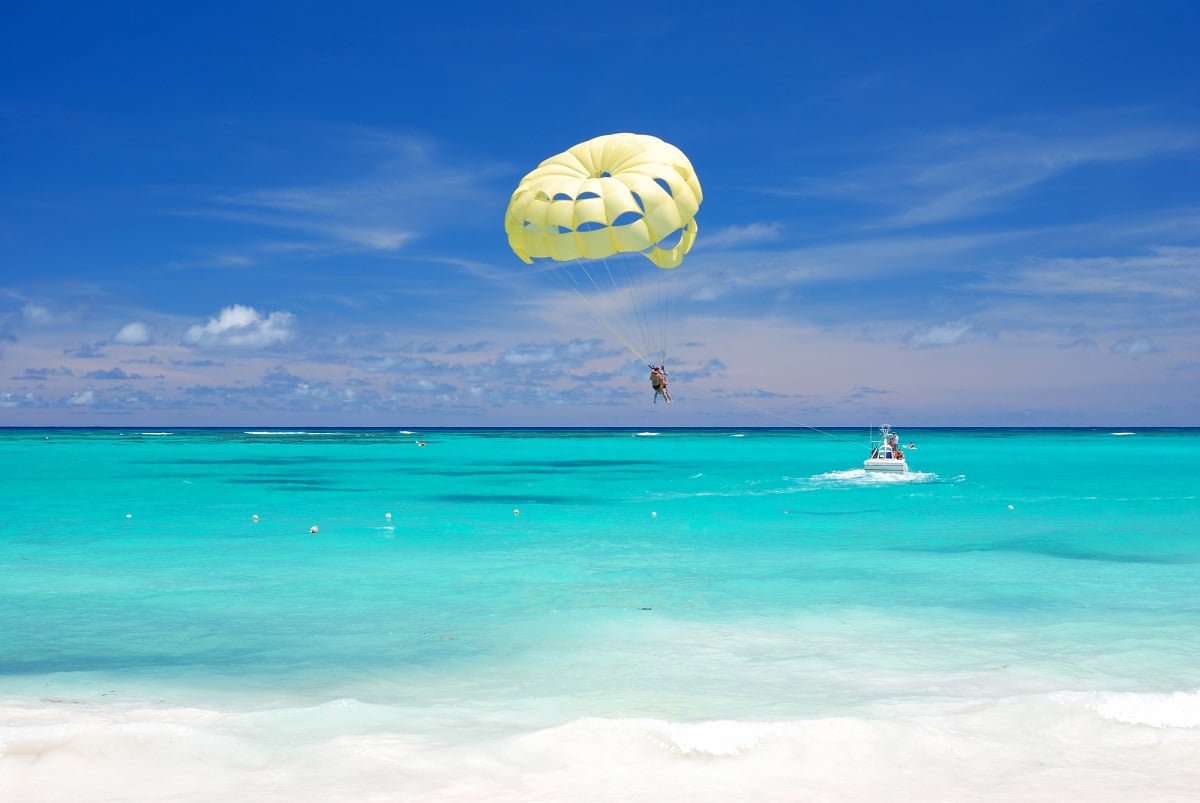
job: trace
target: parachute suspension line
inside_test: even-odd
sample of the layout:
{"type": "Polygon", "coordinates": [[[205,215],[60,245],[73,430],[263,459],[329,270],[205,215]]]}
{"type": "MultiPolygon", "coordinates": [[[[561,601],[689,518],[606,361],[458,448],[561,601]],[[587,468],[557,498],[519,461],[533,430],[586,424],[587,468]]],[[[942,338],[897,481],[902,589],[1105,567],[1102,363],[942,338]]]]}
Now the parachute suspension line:
{"type": "MultiPolygon", "coordinates": [[[[651,296],[654,291],[650,282],[650,275],[655,277],[655,288],[658,288],[659,273],[661,269],[640,264],[636,276],[633,270],[629,270],[629,285],[631,289],[631,295],[636,295],[635,305],[638,315],[638,324],[648,351],[653,351],[653,364],[661,366],[664,356],[661,333],[662,323],[662,309],[661,304],[655,304],[651,296]],[[651,312],[658,309],[658,320],[651,320],[651,312]],[[658,331],[654,332],[657,324],[658,331]],[[648,269],[654,273],[647,273],[648,269]]],[[[657,295],[661,301],[661,291],[657,295]]]]}
{"type": "Polygon", "coordinates": [[[592,262],[596,267],[594,276],[584,260],[577,260],[582,273],[586,276],[598,298],[610,299],[608,315],[602,321],[617,338],[641,361],[646,361],[645,352],[650,345],[641,316],[642,307],[638,299],[627,261],[618,254],[618,264],[614,267],[605,256],[592,262]],[[629,338],[636,338],[637,346],[630,343],[629,338]],[[612,301],[618,298],[622,299],[621,305],[612,301]]]}
{"type": "Polygon", "coordinates": [[[580,272],[591,289],[587,290],[580,278],[572,271],[569,276],[575,283],[575,291],[596,318],[632,353],[642,362],[650,363],[647,353],[655,351],[651,328],[647,319],[647,300],[644,284],[648,275],[644,265],[631,265],[632,261],[642,259],[641,255],[619,254],[615,265],[606,258],[600,258],[589,262],[582,259],[575,260],[580,272]],[[606,312],[594,299],[624,299],[617,303],[610,303],[606,312]]]}
{"type": "Polygon", "coordinates": [[[588,260],[581,258],[561,262],[545,271],[562,290],[571,292],[611,336],[643,364],[665,366],[668,349],[668,335],[673,301],[672,292],[675,271],[642,264],[643,254],[617,254],[617,265],[606,258],[588,260]],[[652,275],[655,286],[651,287],[652,275]]]}
{"type": "Polygon", "coordinates": [[[623,284],[628,294],[632,321],[640,336],[640,341],[647,352],[654,353],[656,342],[652,335],[651,323],[648,316],[650,307],[647,295],[647,269],[653,270],[644,263],[642,255],[622,254],[620,258],[620,266],[624,275],[623,284]]]}
{"type": "Polygon", "coordinates": [[[665,368],[666,357],[669,351],[669,342],[668,338],[674,299],[673,284],[675,280],[675,270],[659,269],[657,280],[657,284],[660,314],[660,335],[661,351],[659,364],[665,368]]]}
{"type": "Polygon", "coordinates": [[[871,447],[865,446],[860,442],[847,439],[839,436],[793,420],[772,411],[748,403],[736,398],[729,396],[728,398],[732,401],[754,410],[773,416],[793,425],[801,428],[808,429],[831,438],[851,444],[869,451],[871,447]]]}
{"type": "Polygon", "coordinates": [[[650,364],[664,366],[668,350],[668,336],[671,313],[672,289],[676,271],[647,265],[643,261],[644,255],[632,253],[617,253],[617,266],[611,265],[606,257],[600,260],[604,265],[615,293],[624,293],[628,297],[626,322],[629,332],[636,332],[645,351],[651,356],[650,364]]]}
{"type": "MultiPolygon", "coordinates": [[[[582,301],[594,318],[606,328],[612,336],[641,361],[646,362],[647,358],[634,344],[629,341],[609,319],[604,312],[592,299],[578,276],[571,270],[551,270],[555,274],[564,274],[557,277],[564,287],[570,290],[582,301]]],[[[592,288],[592,292],[599,294],[603,292],[587,268],[583,260],[577,258],[576,263],[592,288]]]]}
{"type": "MultiPolygon", "coordinates": [[[[641,361],[646,360],[643,352],[645,340],[630,343],[631,331],[631,322],[627,316],[622,316],[620,306],[609,303],[607,313],[602,309],[597,310],[601,321],[620,342],[641,361]]],[[[620,295],[624,288],[615,276],[606,258],[601,258],[599,262],[608,281],[607,289],[588,268],[588,263],[582,260],[578,260],[583,274],[589,281],[598,299],[611,299],[616,295],[620,295]]],[[[637,323],[635,317],[633,323],[637,323]]]]}

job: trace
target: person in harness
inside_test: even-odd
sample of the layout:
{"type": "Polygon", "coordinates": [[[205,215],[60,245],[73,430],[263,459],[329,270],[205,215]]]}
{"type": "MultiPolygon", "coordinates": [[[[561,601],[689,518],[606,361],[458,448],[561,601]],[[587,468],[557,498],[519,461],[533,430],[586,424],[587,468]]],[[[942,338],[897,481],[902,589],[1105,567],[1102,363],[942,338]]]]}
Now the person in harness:
{"type": "Polygon", "coordinates": [[[659,395],[662,395],[668,405],[671,403],[671,398],[667,389],[668,383],[665,366],[656,366],[650,365],[651,370],[650,379],[651,384],[654,389],[654,393],[653,402],[656,403],[659,395]]]}

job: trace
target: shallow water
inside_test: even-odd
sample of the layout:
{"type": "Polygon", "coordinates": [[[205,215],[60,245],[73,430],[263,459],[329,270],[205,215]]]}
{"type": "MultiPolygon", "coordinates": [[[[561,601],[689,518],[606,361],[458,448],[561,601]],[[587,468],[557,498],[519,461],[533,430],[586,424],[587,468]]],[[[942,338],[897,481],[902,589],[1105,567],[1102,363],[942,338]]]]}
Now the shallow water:
{"type": "Polygon", "coordinates": [[[881,476],[862,472],[869,432],[781,430],[254,431],[0,430],[5,499],[0,526],[0,788],[23,800],[598,800],[1186,800],[1200,780],[1200,602],[1200,497],[1189,457],[1200,430],[901,430],[913,474],[881,476]]]}

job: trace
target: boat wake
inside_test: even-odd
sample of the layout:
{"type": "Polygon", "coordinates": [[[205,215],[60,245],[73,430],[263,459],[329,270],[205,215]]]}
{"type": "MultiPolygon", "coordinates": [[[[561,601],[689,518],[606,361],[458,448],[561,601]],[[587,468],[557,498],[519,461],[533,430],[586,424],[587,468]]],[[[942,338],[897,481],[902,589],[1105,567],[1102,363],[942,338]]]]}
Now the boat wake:
{"type": "Polygon", "coordinates": [[[865,486],[928,483],[941,481],[936,473],[915,471],[901,472],[888,472],[868,471],[862,468],[839,471],[828,472],[812,476],[810,480],[816,483],[835,485],[861,485],[865,486]]]}

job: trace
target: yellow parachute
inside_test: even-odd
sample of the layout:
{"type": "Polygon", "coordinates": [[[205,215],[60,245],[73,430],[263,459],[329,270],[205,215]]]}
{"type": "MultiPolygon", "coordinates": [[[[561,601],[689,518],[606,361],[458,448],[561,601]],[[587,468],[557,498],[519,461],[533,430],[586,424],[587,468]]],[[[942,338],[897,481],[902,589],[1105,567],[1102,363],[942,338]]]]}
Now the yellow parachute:
{"type": "Polygon", "coordinates": [[[510,200],[504,224],[511,249],[525,262],[550,261],[554,274],[583,299],[589,310],[640,359],[661,364],[665,359],[670,297],[669,279],[694,244],[697,228],[695,218],[702,200],[702,189],[691,163],[680,149],[652,135],[621,133],[592,138],[546,160],[523,178],[510,200]],[[659,331],[654,333],[651,327],[652,318],[659,317],[659,331]],[[636,265],[621,260],[632,254],[636,265]],[[612,256],[621,264],[609,264],[612,256]]]}

